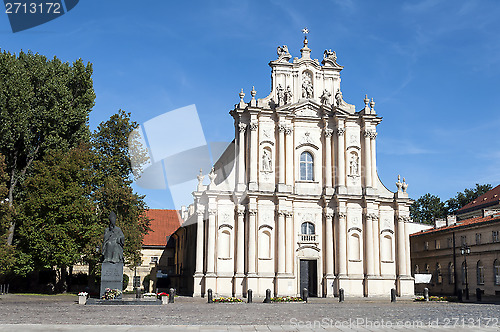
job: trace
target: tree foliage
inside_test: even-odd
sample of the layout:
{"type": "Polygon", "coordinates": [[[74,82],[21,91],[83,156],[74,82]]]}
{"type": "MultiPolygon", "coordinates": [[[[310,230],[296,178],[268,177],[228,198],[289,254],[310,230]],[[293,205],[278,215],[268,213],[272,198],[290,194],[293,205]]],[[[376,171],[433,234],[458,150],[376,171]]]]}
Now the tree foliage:
{"type": "MultiPolygon", "coordinates": [[[[55,57],[51,60],[38,54],[20,52],[17,56],[4,51],[0,56],[0,138],[0,152],[6,157],[6,170],[9,175],[8,188],[9,203],[11,207],[23,192],[19,187],[31,170],[34,161],[42,158],[46,151],[58,149],[66,150],[88,140],[90,133],[87,125],[89,113],[94,104],[95,96],[91,77],[92,73],[92,66],[89,62],[86,66],[80,58],[72,64],[62,62],[55,57]]],[[[12,218],[7,243],[12,244],[15,227],[16,218],[12,218]]]]}
{"type": "Polygon", "coordinates": [[[436,219],[443,218],[450,214],[454,214],[459,209],[471,202],[478,197],[492,189],[491,184],[483,184],[485,185],[476,184],[475,188],[467,188],[462,192],[458,192],[456,196],[444,202],[437,196],[429,194],[426,194],[417,199],[410,208],[410,214],[414,221],[419,222],[432,224],[436,219]]]}
{"type": "Polygon", "coordinates": [[[5,168],[5,157],[0,154],[0,276],[4,274],[10,270],[14,264],[15,257],[14,254],[14,246],[7,244],[6,240],[8,235],[8,230],[10,225],[11,211],[7,200],[8,194],[7,184],[8,180],[8,175],[5,168]]]}

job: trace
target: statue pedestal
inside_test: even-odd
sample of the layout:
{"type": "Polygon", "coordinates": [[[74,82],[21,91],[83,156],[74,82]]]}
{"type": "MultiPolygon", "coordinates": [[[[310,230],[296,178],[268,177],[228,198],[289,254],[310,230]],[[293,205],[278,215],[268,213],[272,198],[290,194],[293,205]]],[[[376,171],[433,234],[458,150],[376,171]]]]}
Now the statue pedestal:
{"type": "MultiPolygon", "coordinates": [[[[100,295],[100,299],[104,295],[106,288],[115,289],[122,291],[123,287],[123,263],[112,263],[106,262],[102,263],[101,276],[100,295]]],[[[122,299],[121,293],[117,299],[122,299]]]]}

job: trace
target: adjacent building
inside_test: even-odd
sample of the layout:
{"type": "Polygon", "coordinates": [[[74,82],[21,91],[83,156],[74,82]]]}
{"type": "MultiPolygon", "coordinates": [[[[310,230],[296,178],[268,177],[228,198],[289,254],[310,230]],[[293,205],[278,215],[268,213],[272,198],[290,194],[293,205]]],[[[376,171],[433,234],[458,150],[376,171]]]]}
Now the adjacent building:
{"type": "Polygon", "coordinates": [[[270,288],[275,295],[299,295],[303,288],[307,288],[310,296],[335,296],[342,287],[347,296],[387,296],[394,287],[401,296],[414,294],[414,281],[411,274],[409,234],[418,230],[418,226],[410,222],[409,207],[412,202],[406,191],[408,184],[398,177],[396,192],[391,192],[381,182],[377,173],[376,154],[377,127],[382,119],[375,111],[375,102],[364,96],[364,106],[358,109],[344,100],[341,90],[340,66],[335,51],[324,50],[322,62],[312,58],[306,37],[299,57],[292,58],[286,45],[277,48],[277,58],[269,63],[271,70],[271,94],[259,100],[255,88],[250,91],[251,99],[246,101],[243,90],[239,93],[240,101],[229,113],[234,119],[235,139],[208,174],[209,184],[203,184],[204,176],[200,173],[198,187],[193,193],[194,201],[184,227],[177,231],[186,243],[175,244],[181,248],[176,254],[178,272],[185,277],[183,288],[196,296],[204,295],[211,288],[216,295],[241,296],[249,289],[261,297],[270,288]]]}
{"type": "Polygon", "coordinates": [[[428,287],[431,293],[452,295],[460,291],[464,292],[468,285],[471,295],[478,288],[484,290],[484,295],[500,295],[500,212],[494,212],[498,207],[498,193],[500,185],[460,209],[457,214],[463,218],[469,215],[468,219],[449,218],[445,221],[437,221],[436,227],[416,233],[411,235],[411,261],[414,274],[432,274],[431,283],[423,284],[419,288],[428,287]],[[465,248],[469,248],[470,253],[466,254],[465,248]]]}

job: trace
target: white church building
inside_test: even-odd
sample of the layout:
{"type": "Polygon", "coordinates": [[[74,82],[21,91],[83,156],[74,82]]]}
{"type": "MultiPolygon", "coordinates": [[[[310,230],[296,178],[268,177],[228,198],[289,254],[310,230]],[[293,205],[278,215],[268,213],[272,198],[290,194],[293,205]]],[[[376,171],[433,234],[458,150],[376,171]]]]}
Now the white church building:
{"type": "Polygon", "coordinates": [[[186,224],[192,224],[192,233],[185,232],[193,244],[178,247],[192,248],[193,265],[189,288],[194,296],[204,296],[209,288],[218,296],[242,296],[251,288],[255,296],[264,296],[267,288],[277,296],[299,296],[302,288],[307,288],[310,296],[337,296],[340,289],[344,289],[346,296],[388,296],[394,287],[400,297],[414,294],[414,280],[411,276],[409,234],[417,231],[409,216],[410,200],[406,191],[408,184],[398,179],[396,192],[391,192],[381,182],[377,173],[376,160],[377,125],[382,121],[374,109],[375,103],[364,96],[364,107],[359,110],[342,99],[340,71],[344,68],[338,64],[336,53],[325,49],[322,62],[312,58],[306,35],[300,57],[292,58],[287,46],[277,47],[278,58],[271,62],[272,90],[269,96],[257,100],[255,88],[251,92],[251,99],[241,92],[239,102],[229,114],[234,118],[235,139],[217,162],[209,175],[210,184],[205,186],[201,175],[186,224]]]}

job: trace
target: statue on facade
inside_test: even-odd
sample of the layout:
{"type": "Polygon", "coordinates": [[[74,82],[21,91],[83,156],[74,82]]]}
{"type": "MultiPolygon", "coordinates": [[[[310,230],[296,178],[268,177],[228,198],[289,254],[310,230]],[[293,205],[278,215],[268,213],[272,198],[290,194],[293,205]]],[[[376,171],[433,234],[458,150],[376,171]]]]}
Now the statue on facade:
{"type": "Polygon", "coordinates": [[[351,157],[350,164],[350,175],[358,175],[358,171],[359,167],[358,165],[359,159],[357,155],[353,153],[351,157]]]}
{"type": "Polygon", "coordinates": [[[345,102],[344,102],[342,93],[339,88],[335,96],[336,104],[336,106],[340,106],[345,105],[345,102]]]}
{"type": "Polygon", "coordinates": [[[288,104],[292,102],[292,95],[293,97],[292,92],[290,86],[288,85],[286,89],[284,94],[285,94],[284,96],[285,100],[285,104],[288,104]]]}
{"type": "Polygon", "coordinates": [[[269,151],[264,149],[263,151],[262,162],[262,170],[265,172],[271,172],[272,170],[272,164],[271,157],[269,151]]]}
{"type": "Polygon", "coordinates": [[[321,102],[323,105],[327,105],[329,104],[330,96],[331,98],[331,94],[326,88],[323,92],[322,96],[321,97],[321,102]]]}
{"type": "Polygon", "coordinates": [[[123,255],[124,239],[124,235],[121,229],[116,226],[116,215],[112,210],[109,215],[109,227],[105,229],[104,237],[102,253],[103,253],[103,263],[124,263],[123,255]]]}
{"type": "Polygon", "coordinates": [[[313,86],[311,82],[312,80],[311,74],[310,74],[306,72],[303,74],[302,93],[302,97],[305,98],[313,98],[313,86]]]}
{"type": "Polygon", "coordinates": [[[279,46],[277,47],[278,61],[284,60],[288,62],[291,58],[291,54],[289,53],[287,45],[282,45],[284,46],[279,46]]]}
{"type": "Polygon", "coordinates": [[[277,88],[277,91],[278,105],[281,106],[285,104],[284,99],[285,101],[285,92],[281,85],[279,84],[277,88]]]}

